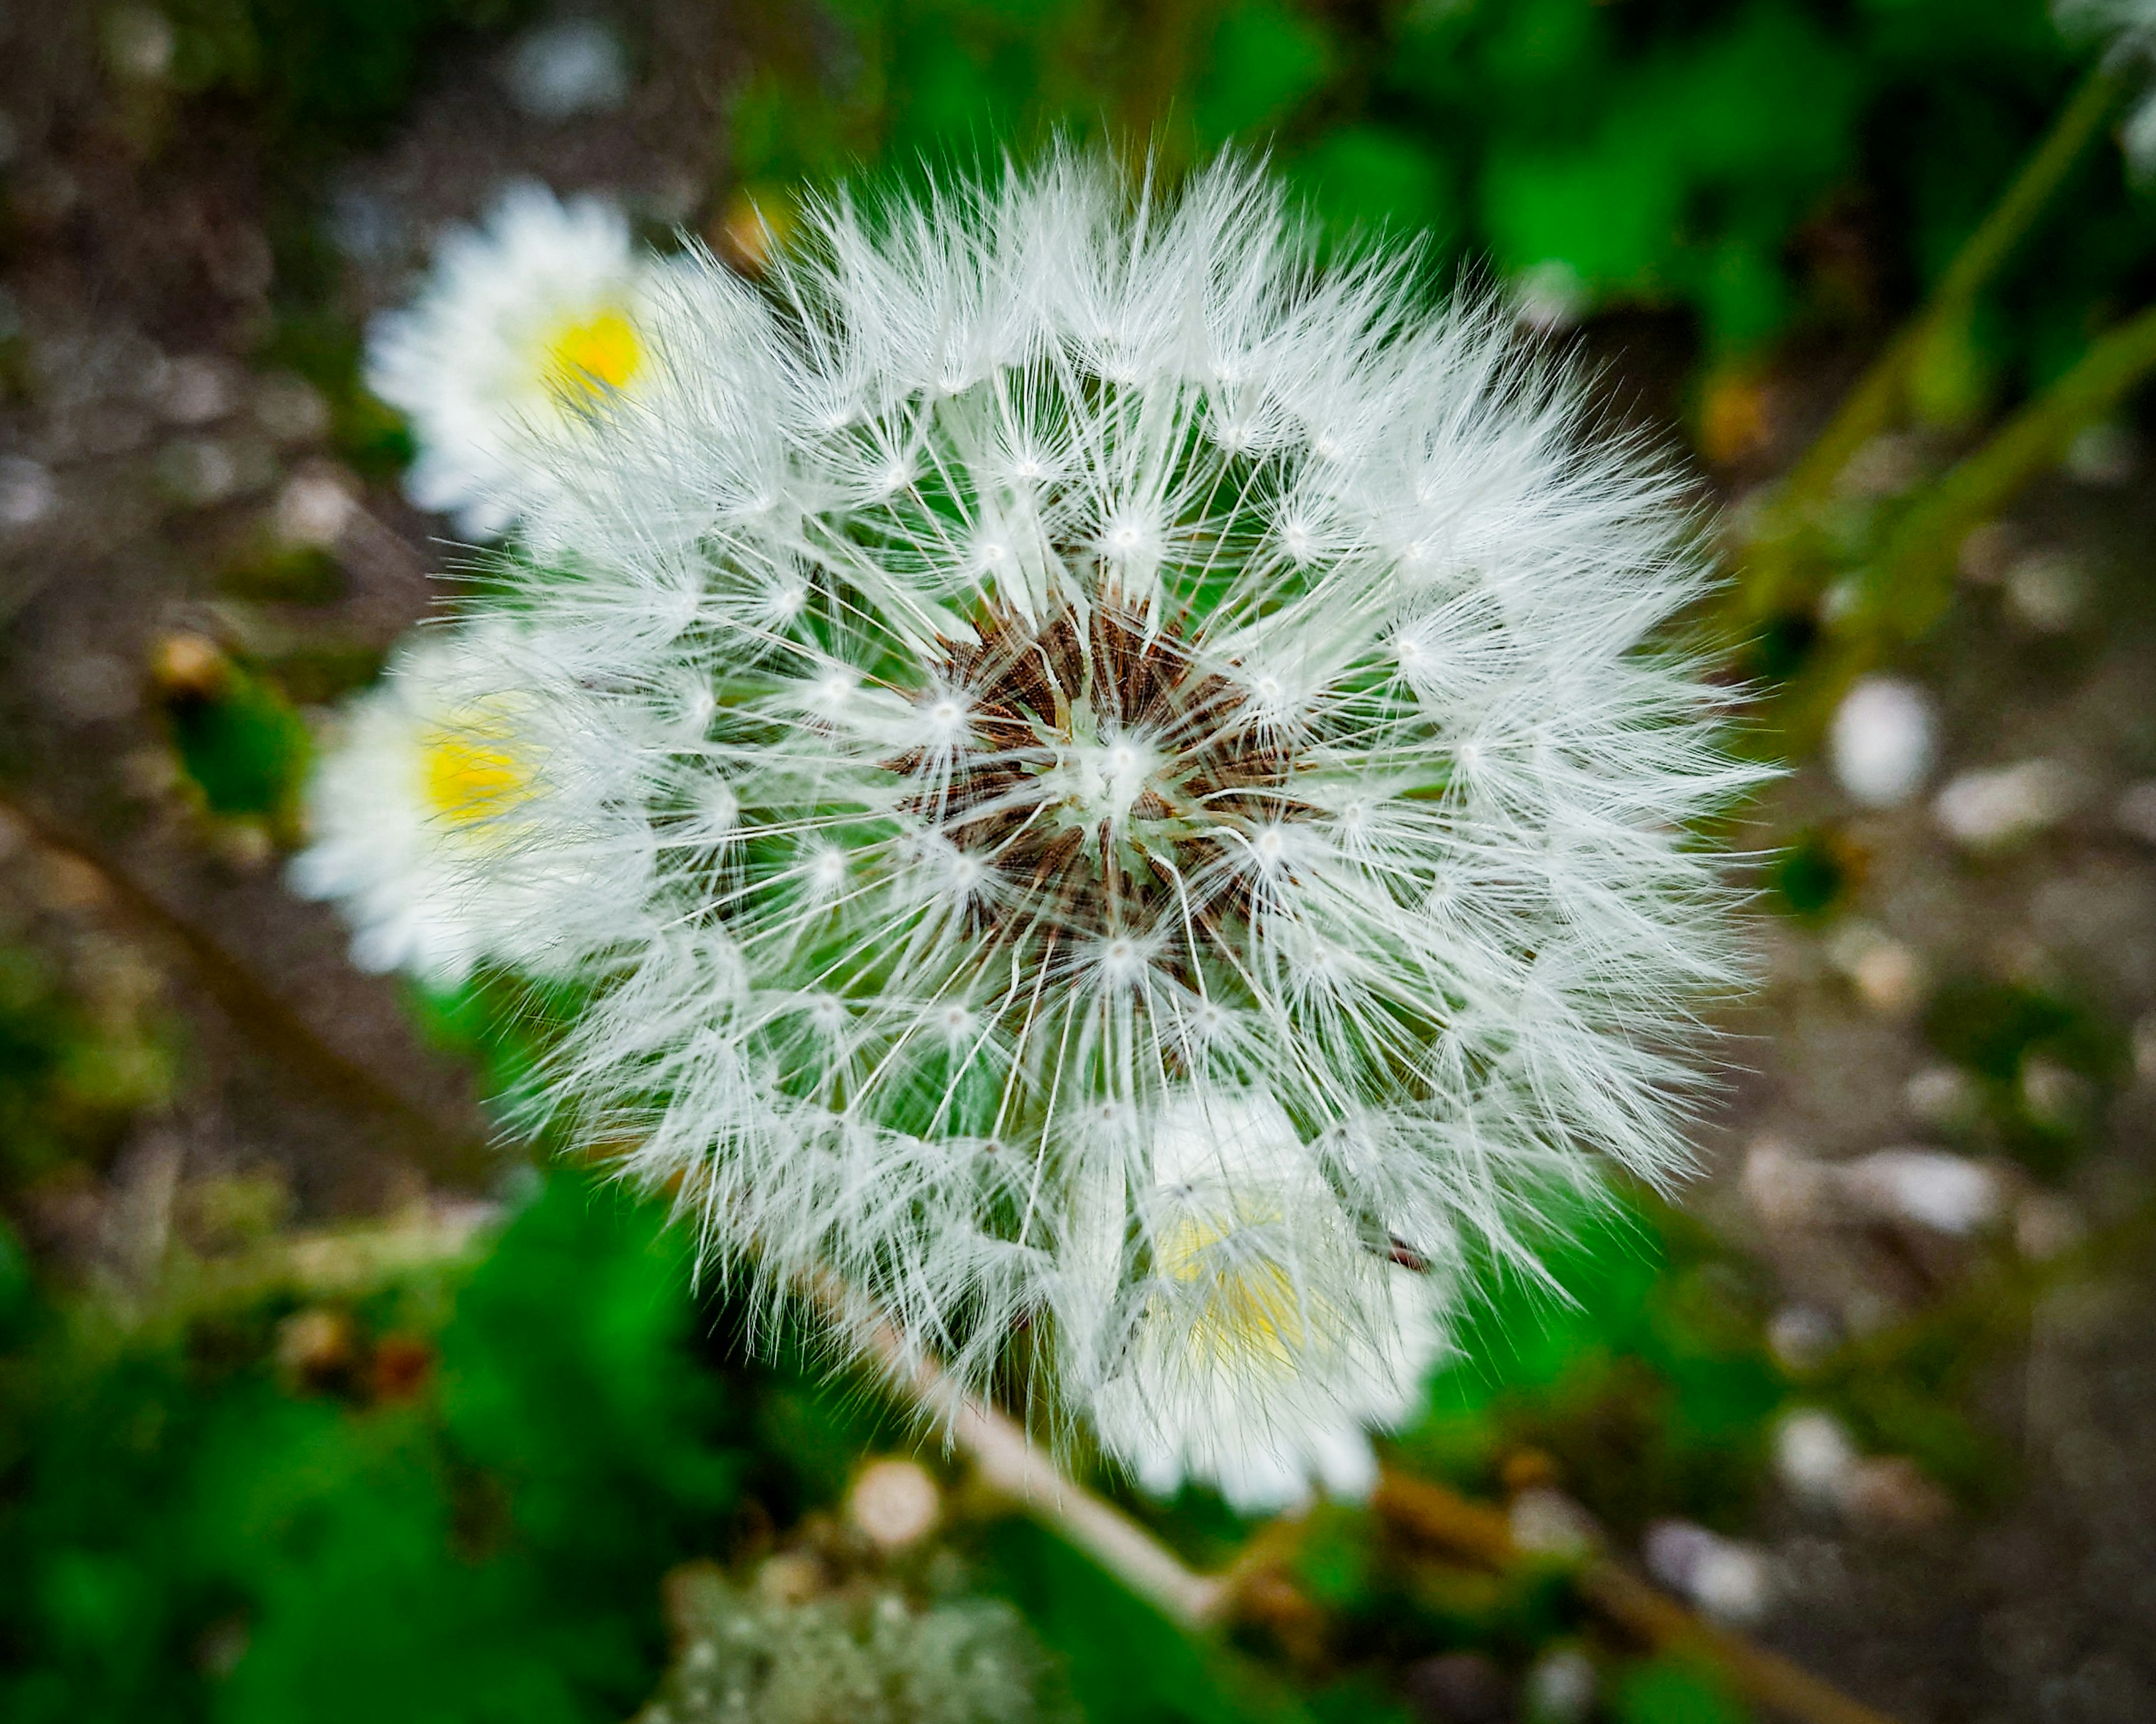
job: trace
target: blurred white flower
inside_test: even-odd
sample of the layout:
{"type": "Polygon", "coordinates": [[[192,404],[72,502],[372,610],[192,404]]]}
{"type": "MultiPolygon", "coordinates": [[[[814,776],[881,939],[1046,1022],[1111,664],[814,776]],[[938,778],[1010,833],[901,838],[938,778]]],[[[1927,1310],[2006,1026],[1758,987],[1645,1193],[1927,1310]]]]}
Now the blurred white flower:
{"type": "Polygon", "coordinates": [[[1518,1254],[1514,1206],[1551,1182],[1591,1185],[1597,1153],[1656,1181],[1681,1171],[1694,1001],[1742,980],[1726,887],[1686,826],[1755,781],[1720,747],[1718,695],[1656,634],[1707,582],[1677,476],[1595,427],[1572,374],[1541,359],[1491,305],[1429,310],[1399,258],[1323,271],[1270,181],[1225,164],[1166,203],[1101,167],[1060,156],[1034,177],[812,213],[758,290],[709,261],[654,279],[628,328],[664,361],[598,393],[528,505],[546,560],[518,573],[517,605],[606,662],[562,709],[635,757],[646,848],[587,897],[616,934],[550,1076],[567,1122],[697,1215],[716,1249],[744,1249],[768,1291],[804,1273],[837,1278],[977,1388],[1029,1325],[1119,1451],[1159,1479],[1201,1475],[1248,1502],[1369,1477],[1363,1424],[1397,1415],[1435,1342],[1434,1308],[1455,1238],[1518,1254]]]}
{"type": "Polygon", "coordinates": [[[321,763],[309,792],[310,844],[291,864],[290,882],[305,896],[336,900],[354,927],[353,958],[368,970],[403,969],[437,985],[458,982],[485,959],[551,974],[637,931],[635,918],[651,865],[651,835],[638,803],[639,739],[612,730],[571,650],[504,618],[423,635],[348,711],[343,739],[321,763]]]}
{"type": "Polygon", "coordinates": [[[1920,788],[1932,768],[1935,747],[1935,723],[1931,700],[1921,688],[1902,679],[1871,675],[1857,681],[1844,697],[1835,715],[1830,732],[1831,756],[1835,777],[1846,794],[1863,806],[1885,808],[1903,802],[1920,788]]]}
{"type": "Polygon", "coordinates": [[[428,280],[409,306],[377,316],[368,331],[365,376],[369,389],[408,416],[417,450],[404,488],[418,506],[452,515],[460,531],[475,539],[495,537],[529,510],[550,482],[552,465],[597,402],[641,386],[654,367],[644,322],[650,286],[664,269],[634,246],[625,217],[608,202],[590,195],[561,202],[542,185],[519,182],[502,193],[482,228],[454,228],[440,240],[428,280]]]}
{"type": "Polygon", "coordinates": [[[1439,1350],[1441,1270],[1394,1261],[1392,1239],[1365,1239],[1341,1205],[1287,1114],[1267,1092],[1194,1092],[1170,1101],[1138,1137],[1106,1127],[1093,1148],[1097,1162],[1080,1176],[1065,1263],[1091,1282],[1065,1301],[1066,1378],[1081,1392],[1086,1384],[1101,1440],[1152,1492],[1168,1496],[1187,1478],[1211,1484],[1244,1512],[1272,1511],[1306,1496],[1313,1480],[1337,1496],[1361,1498],[1375,1485],[1376,1463],[1365,1429],[1393,1425],[1414,1408],[1422,1377],[1439,1350]]]}

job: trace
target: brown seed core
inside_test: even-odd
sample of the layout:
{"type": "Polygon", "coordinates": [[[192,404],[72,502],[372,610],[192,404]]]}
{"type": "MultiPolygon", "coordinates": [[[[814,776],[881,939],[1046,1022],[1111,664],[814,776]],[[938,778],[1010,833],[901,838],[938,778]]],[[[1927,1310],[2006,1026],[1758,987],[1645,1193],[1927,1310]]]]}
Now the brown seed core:
{"type": "Polygon", "coordinates": [[[1234,836],[1303,812],[1285,789],[1292,761],[1277,737],[1251,721],[1245,696],[1229,677],[1195,662],[1179,628],[1111,594],[1084,613],[1067,605],[1037,624],[1004,605],[988,608],[977,623],[978,643],[949,644],[930,701],[955,693],[966,702],[965,734],[944,770],[918,751],[890,764],[918,785],[903,806],[993,871],[1000,889],[983,895],[978,913],[986,925],[1023,918],[1071,934],[1144,931],[1169,912],[1211,926],[1250,911],[1248,870],[1225,865],[1234,836]],[[1143,779],[1106,813],[1071,791],[1073,761],[1113,749],[1119,740],[1143,757],[1143,779]]]}

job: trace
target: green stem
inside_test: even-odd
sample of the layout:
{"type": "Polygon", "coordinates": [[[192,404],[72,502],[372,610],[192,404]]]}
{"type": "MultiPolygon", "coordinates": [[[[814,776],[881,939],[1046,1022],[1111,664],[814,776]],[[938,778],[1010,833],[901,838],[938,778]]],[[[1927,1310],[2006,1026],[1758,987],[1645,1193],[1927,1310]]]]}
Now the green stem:
{"type": "Polygon", "coordinates": [[[1756,618],[1783,607],[1803,560],[1800,543],[1811,514],[1830,491],[1856,451],[1897,422],[1905,410],[1910,377],[1932,342],[1972,310],[1978,295],[2030,229],[2103,125],[2120,91],[2118,80],[2100,68],[2089,74],[1996,205],[1956,253],[1922,310],[1900,331],[1845,398],[1831,421],[1782,483],[1760,520],[1742,594],[1744,610],[1756,618]]]}
{"type": "Polygon", "coordinates": [[[2111,413],[2156,367],[2156,307],[2151,307],[2109,331],[2093,343],[2078,362],[2000,427],[1989,440],[1956,464],[1898,522],[1866,579],[1865,600],[1853,620],[1856,626],[1902,639],[1914,638],[1933,624],[1948,603],[1958,548],[1969,531],[1995,514],[2029,481],[2058,460],[2077,431],[2111,413]]]}

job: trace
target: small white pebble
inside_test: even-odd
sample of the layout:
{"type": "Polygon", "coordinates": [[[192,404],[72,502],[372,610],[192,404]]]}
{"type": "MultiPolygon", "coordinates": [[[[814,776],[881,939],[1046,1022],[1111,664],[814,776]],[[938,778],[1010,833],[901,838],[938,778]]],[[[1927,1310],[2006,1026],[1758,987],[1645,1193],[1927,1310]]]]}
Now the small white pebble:
{"type": "Polygon", "coordinates": [[[846,1512],[855,1526],[876,1546],[888,1552],[916,1542],[934,1526],[941,1513],[940,1492],[925,1470],[912,1461],[886,1458],[872,1463],[861,1473],[847,1500],[846,1512]]]}
{"type": "Polygon", "coordinates": [[[597,19],[580,18],[543,25],[525,33],[511,47],[503,71],[511,100],[529,116],[549,122],[581,115],[619,110],[629,97],[630,81],[626,54],[614,33],[597,19]]]}
{"type": "Polygon", "coordinates": [[[1944,1130],[1959,1130],[1974,1123],[1980,1113],[1982,1096],[1974,1079],[1958,1067],[1941,1065],[1925,1067],[1912,1075],[1903,1088],[1904,1102],[1912,1115],[1922,1124],[1944,1130]]]}
{"type": "Polygon", "coordinates": [[[1512,299],[1516,318],[1524,326],[1543,333],[1561,333],[1576,326],[1591,304],[1590,295],[1574,267],[1561,259],[1548,259],[1526,270],[1513,283],[1512,299]]]}
{"type": "Polygon", "coordinates": [[[1771,1575],[1764,1554],[1748,1543],[1727,1538],[1695,1523],[1673,1519],[1658,1521],[1650,1527],[1644,1540],[1643,1557],[1650,1573],[1665,1586],[1691,1600],[1712,1619],[1733,1625],[1749,1625],[1764,1615],[1773,1593],[1771,1575]]]}
{"type": "Polygon", "coordinates": [[[1837,1167],[1839,1189],[1846,1199],[1881,1219],[1912,1224],[1957,1237],[1969,1234],[1996,1218],[2002,1203],[1996,1175],[1979,1163],[1947,1152],[1918,1147],[1897,1147],[1876,1152],[1837,1167]]]}
{"type": "Polygon", "coordinates": [[[1844,792],[1861,805],[1884,808],[1903,802],[1919,789],[1931,772],[1934,759],[1936,725],[1931,700],[1919,686],[1901,679],[1876,675],[1858,680],[1843,698],[1832,721],[1830,747],[1834,772],[1844,792]]]}
{"type": "Polygon", "coordinates": [[[2050,1262],[2080,1244],[2087,1233],[2079,1209],[2068,1199],[2055,1193],[2039,1192],[2028,1194],[2016,1205],[2014,1231],[2016,1250],[2026,1260],[2038,1263],[2050,1262]]]}
{"type": "Polygon", "coordinates": [[[2023,1104],[2038,1121],[2056,1126],[2071,1126],[2085,1114],[2093,1100],[2092,1086],[2085,1077],[2054,1060],[2036,1054],[2024,1060],[2020,1075],[2019,1086],[2023,1104]]]}
{"type": "Polygon", "coordinates": [[[85,724],[121,718],[135,707],[138,699],[137,675],[126,662],[109,654],[90,653],[59,661],[49,675],[49,685],[54,701],[68,716],[85,724]]]}
{"type": "Polygon", "coordinates": [[[1646,1530],[1642,1541],[1642,1561],[1650,1575],[1664,1587],[1688,1597],[1697,1565],[1717,1537],[1706,1528],[1689,1521],[1671,1518],[1654,1521],[1646,1530]]]}
{"type": "Polygon", "coordinates": [[[2064,818],[2075,804],[2075,782],[2064,767],[2048,759],[2032,759],[2005,767],[1969,772],[1957,777],[1941,791],[1934,803],[1934,813],[1945,833],[1964,846],[1979,850],[1999,848],[2044,831],[2064,818]]]}
{"type": "Polygon", "coordinates": [[[1807,1372],[1824,1362],[1840,1341],[1840,1331],[1833,1316],[1811,1306],[1791,1305],[1777,1311],[1766,1325],[1766,1342],[1777,1361],[1791,1372],[1807,1372]]]}
{"type": "Polygon", "coordinates": [[[2001,580],[2020,542],[2020,535],[2011,525],[1994,520],[1980,524],[1964,538],[1957,556],[1957,570],[1962,578],[1977,585],[1994,585],[2001,580]]]}
{"type": "Polygon", "coordinates": [[[205,507],[225,500],[238,488],[241,475],[231,451],[217,441],[192,438],[170,444],[159,454],[157,471],[168,490],[182,502],[205,507]]]}
{"type": "Polygon", "coordinates": [[[1594,1710],[1598,1685],[1596,1669],[1590,1658],[1576,1648],[1565,1647],[1543,1654],[1527,1670],[1523,1684],[1527,1717],[1536,1724],[1583,1724],[1594,1710]]]}
{"type": "Polygon", "coordinates": [[[1589,1513],[1573,1499],[1552,1487],[1535,1486],[1520,1491],[1512,1498],[1509,1512],[1509,1527],[1514,1543],[1522,1551],[1558,1556],[1580,1556],[1592,1552],[1601,1542],[1600,1530],[1589,1513]]]}
{"type": "Polygon", "coordinates": [[[1828,957],[1849,980],[1867,1008],[1890,1018],[1906,1016],[1921,1003],[1928,980],[1922,959],[1913,949],[1865,922],[1851,921],[1836,929],[1828,942],[1828,957]]]}
{"type": "Polygon", "coordinates": [[[356,505],[348,490],[335,479],[323,474],[303,474],[290,480],[279,495],[272,514],[277,537],[290,546],[326,550],[336,542],[351,519],[356,505]]]}
{"type": "Polygon", "coordinates": [[[50,516],[59,503],[58,489],[49,471],[40,463],[21,456],[0,459],[0,522],[11,528],[20,529],[35,526],[50,516]]]}
{"type": "Polygon", "coordinates": [[[1830,1506],[1842,1501],[1859,1454],[1847,1429],[1831,1414],[1818,1408],[1798,1408],[1784,1416],[1775,1429],[1774,1457],[1775,1471],[1785,1489],[1799,1500],[1820,1506],[1830,1506]]]}
{"type": "Polygon", "coordinates": [[[2156,779],[2148,779],[2132,785],[2120,796],[2113,814],[2118,826],[2130,835],[2149,845],[2156,846],[2156,779]]]}
{"type": "Polygon", "coordinates": [[[158,393],[158,407],[169,423],[184,426],[203,426],[228,415],[237,404],[239,393],[233,367],[226,362],[210,356],[194,355],[174,359],[166,367],[158,393]]]}
{"type": "Polygon", "coordinates": [[[1822,1165],[1799,1148],[1769,1137],[1754,1142],[1748,1151],[1741,1178],[1742,1190],[1760,1222],[1771,1229],[1805,1225],[1820,1219],[1827,1174],[1822,1165]]]}
{"type": "Polygon", "coordinates": [[[2093,487],[2112,488],[2129,483],[2138,468],[2141,452],[2133,430],[2118,421],[2106,421],[2086,427],[2071,439],[2061,462],[2061,469],[2076,482],[2093,487]]]}
{"type": "Polygon", "coordinates": [[[320,393],[301,378],[291,375],[264,378],[255,387],[254,415],[264,431],[278,444],[300,444],[321,439],[331,427],[330,409],[320,393]]]}
{"type": "Polygon", "coordinates": [[[2086,608],[2088,582],[2081,567],[2071,559],[2056,552],[2037,552],[2017,561],[2005,576],[2005,598],[2007,608],[2016,621],[2034,633],[2054,634],[2067,633],[2076,624],[2086,608]]]}
{"type": "Polygon", "coordinates": [[[1938,1524],[1951,1512],[1951,1505],[1943,1491],[1907,1457],[1890,1455],[1863,1459],[1853,1465],[1843,1506],[1850,1518],[1859,1524],[1902,1528],[1921,1528],[1938,1524]]]}
{"type": "Polygon", "coordinates": [[[2131,1039],[2133,1060],[2136,1078],[2143,1084],[2156,1083],[2156,1011],[2142,1014],[2133,1025],[2131,1039]]]}
{"type": "Polygon", "coordinates": [[[1914,488],[1925,477],[1927,458],[1923,441],[1913,434],[1890,433],[1874,437],[1854,452],[1836,481],[1836,489],[1846,495],[1880,498],[1900,495],[1914,488]]]}
{"type": "Polygon", "coordinates": [[[178,41],[173,25],[163,12],[147,5],[125,5],[108,13],[105,20],[104,46],[110,67],[121,79],[151,84],[162,80],[170,74],[178,41]]]}
{"type": "Polygon", "coordinates": [[[1742,1628],[1757,1624],[1767,1615],[1774,1600],[1774,1575],[1765,1554],[1752,1544],[1719,1538],[1702,1558],[1694,1573],[1690,1595],[1705,1615],[1726,1625],[1742,1628]]]}

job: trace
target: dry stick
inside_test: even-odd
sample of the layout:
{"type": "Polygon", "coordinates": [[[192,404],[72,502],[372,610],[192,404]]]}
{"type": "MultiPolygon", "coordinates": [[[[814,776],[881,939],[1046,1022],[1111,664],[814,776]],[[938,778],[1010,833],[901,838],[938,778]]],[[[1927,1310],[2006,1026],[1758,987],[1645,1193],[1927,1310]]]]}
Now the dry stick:
{"type": "MultiPolygon", "coordinates": [[[[1580,1594],[1599,1614],[1656,1650],[1693,1656],[1716,1666],[1748,1701],[1804,1724],[1894,1724],[1888,1716],[1862,1705],[1786,1660],[1728,1630],[1707,1622],[1612,1559],[1597,1555],[1584,1562],[1573,1580],[1580,1594]]],[[[1502,1568],[1522,1557],[1504,1514],[1430,1482],[1388,1471],[1383,1475],[1373,1502],[1373,1508],[1423,1539],[1485,1566],[1502,1568]]]]}
{"type": "MultiPolygon", "coordinates": [[[[1200,1575],[1132,1517],[1070,1478],[1008,1414],[959,1393],[939,1364],[909,1347],[889,1322],[865,1313],[863,1302],[829,1274],[803,1280],[803,1292],[828,1321],[855,1341],[900,1392],[940,1423],[990,1486],[1024,1507],[1186,1631],[1204,1632],[1229,1616],[1264,1563],[1239,1562],[1223,1576],[1200,1575]]],[[[325,1086],[450,1141],[424,1114],[356,1063],[336,1053],[215,941],[47,819],[20,803],[0,795],[0,809],[20,820],[41,845],[81,861],[106,882],[122,907],[176,941],[195,962],[206,986],[234,1018],[325,1086]]],[[[1893,1724],[1738,1635],[1712,1627],[1615,1564],[1599,1560],[1581,1571],[1581,1594],[1604,1615],[1656,1647],[1688,1650],[1720,1666],[1745,1694],[1808,1724],[1893,1724]]],[[[1494,1567],[1517,1559],[1504,1515],[1434,1485],[1387,1472],[1372,1506],[1426,1538],[1494,1567]]]]}
{"type": "Polygon", "coordinates": [[[1927,303],[1876,360],[1770,499],[1749,548],[1748,572],[1735,597],[1746,618],[1757,622],[1794,600],[1810,515],[1828,495],[1856,450],[1897,423],[1905,410],[1911,377],[1932,344],[1972,310],[1979,294],[2028,233],[2101,128],[2121,92],[2118,80],[2100,68],[2088,76],[1999,201],[1955,254],[1927,303]]]}
{"type": "Polygon", "coordinates": [[[2156,371],[2156,306],[2143,310],[2096,341],[2076,364],[1949,470],[1899,520],[1864,581],[1857,606],[1835,626],[1836,644],[1805,679],[1801,694],[1781,715],[1784,734],[1801,742],[1822,731],[1843,689],[1895,644],[1916,639],[1935,623],[1950,604],[1959,548],[1970,531],[2003,508],[2014,495],[2059,459],[2076,432],[2106,416],[2156,371]]]}
{"type": "Polygon", "coordinates": [[[122,869],[106,861],[85,841],[19,797],[0,791],[0,814],[18,821],[40,848],[85,867],[104,885],[122,916],[176,944],[186,953],[203,985],[223,1011],[275,1059],[296,1070],[334,1099],[388,1119],[440,1155],[445,1165],[467,1158],[473,1147],[361,1064],[336,1051],[215,937],[181,915],[122,869]]]}
{"type": "Polygon", "coordinates": [[[2059,459],[2076,433],[2113,411],[2156,367],[2156,307],[2142,311],[2097,339],[2075,365],[2000,427],[1984,444],[1948,471],[1897,525],[1874,568],[1859,615],[1874,634],[1884,629],[1904,639],[1919,634],[1936,621],[1950,600],[1953,574],[1960,545],[1970,530],[1989,517],[2032,479],[2059,459]]]}

